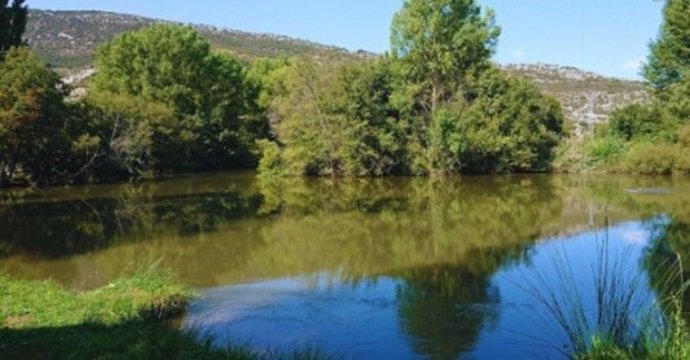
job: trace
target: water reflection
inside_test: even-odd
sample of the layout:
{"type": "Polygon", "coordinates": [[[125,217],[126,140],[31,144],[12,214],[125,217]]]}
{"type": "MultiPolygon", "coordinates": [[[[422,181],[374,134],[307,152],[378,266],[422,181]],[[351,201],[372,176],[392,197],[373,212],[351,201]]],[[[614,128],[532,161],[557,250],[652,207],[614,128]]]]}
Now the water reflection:
{"type": "MultiPolygon", "coordinates": [[[[187,324],[198,324],[221,340],[234,335],[250,338],[266,346],[290,346],[296,343],[315,341],[328,350],[348,349],[353,356],[410,358],[501,357],[502,351],[534,355],[535,347],[527,347],[513,336],[533,326],[522,314],[530,301],[503,279],[508,272],[527,267],[544,268],[544,248],[550,244],[562,244],[584,261],[577,272],[584,279],[591,279],[592,240],[603,231],[613,231],[616,244],[635,247],[654,287],[657,265],[682,253],[690,270],[690,181],[681,179],[542,176],[478,177],[433,180],[419,179],[351,180],[295,180],[261,183],[251,174],[225,174],[169,180],[148,184],[5,192],[0,195],[0,227],[12,230],[0,232],[0,270],[34,279],[53,278],[79,290],[99,286],[137,265],[155,264],[174,270],[180,280],[201,290],[205,296],[191,307],[187,324]]],[[[558,336],[542,335],[541,342],[559,343],[558,336]]]]}

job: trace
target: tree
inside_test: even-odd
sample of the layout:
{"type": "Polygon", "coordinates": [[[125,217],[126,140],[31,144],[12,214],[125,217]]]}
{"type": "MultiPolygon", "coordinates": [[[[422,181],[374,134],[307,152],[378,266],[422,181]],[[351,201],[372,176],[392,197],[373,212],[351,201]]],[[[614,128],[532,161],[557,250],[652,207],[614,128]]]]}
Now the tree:
{"type": "Polygon", "coordinates": [[[440,103],[450,98],[458,91],[467,72],[475,68],[487,65],[492,55],[500,33],[500,28],[495,26],[493,10],[489,10],[483,14],[480,6],[473,0],[406,0],[402,9],[394,16],[391,39],[393,56],[401,60],[402,72],[415,88],[428,120],[434,115],[440,103]]]}
{"type": "Polygon", "coordinates": [[[496,69],[484,71],[478,79],[467,83],[466,96],[442,107],[435,116],[429,135],[428,161],[429,171],[439,173],[501,173],[543,171],[548,170],[554,151],[564,134],[562,110],[559,103],[553,98],[543,95],[536,87],[525,80],[513,78],[496,69]]]}
{"type": "Polygon", "coordinates": [[[173,109],[175,115],[167,120],[167,132],[160,134],[161,138],[154,141],[162,146],[156,151],[158,167],[162,171],[190,171],[222,169],[249,165],[251,155],[250,148],[254,137],[262,135],[250,133],[255,127],[247,125],[257,116],[256,101],[250,97],[255,93],[248,90],[244,67],[237,58],[230,54],[213,52],[208,42],[200,34],[190,27],[171,25],[155,25],[140,31],[127,33],[117,37],[99,48],[96,62],[99,73],[93,78],[92,88],[97,93],[127,96],[163,105],[173,109]]]}
{"type": "Polygon", "coordinates": [[[659,37],[651,46],[651,52],[649,56],[648,63],[643,70],[645,78],[654,90],[663,92],[672,85],[680,81],[690,70],[690,0],[667,0],[664,11],[664,20],[659,37]]]}
{"type": "Polygon", "coordinates": [[[276,166],[283,167],[287,173],[294,175],[341,176],[380,176],[403,172],[405,164],[404,147],[404,132],[390,106],[389,97],[391,93],[390,66],[384,59],[371,63],[350,63],[331,65],[324,65],[309,61],[297,62],[289,73],[283,73],[283,79],[274,88],[277,92],[271,106],[271,112],[276,115],[275,134],[283,149],[279,159],[274,145],[263,144],[264,156],[261,166],[264,172],[273,171],[276,166]]]}
{"type": "Polygon", "coordinates": [[[52,71],[39,58],[24,47],[16,47],[8,50],[4,62],[0,63],[0,185],[6,185],[12,182],[19,171],[31,181],[40,183],[52,181],[61,170],[60,165],[69,150],[69,145],[65,138],[63,130],[65,109],[64,92],[61,87],[59,76],[52,71]]]}
{"type": "Polygon", "coordinates": [[[13,0],[11,7],[8,7],[9,0],[0,0],[0,60],[3,58],[5,53],[13,47],[22,45],[24,43],[22,39],[27,23],[28,8],[24,4],[25,0],[13,0]]]}
{"type": "Polygon", "coordinates": [[[165,149],[160,142],[170,130],[165,127],[175,115],[172,109],[165,105],[126,95],[103,96],[102,94],[92,94],[81,103],[83,114],[70,132],[73,143],[73,155],[82,158],[75,163],[82,163],[83,173],[92,177],[147,177],[159,172],[158,158],[165,149]]]}

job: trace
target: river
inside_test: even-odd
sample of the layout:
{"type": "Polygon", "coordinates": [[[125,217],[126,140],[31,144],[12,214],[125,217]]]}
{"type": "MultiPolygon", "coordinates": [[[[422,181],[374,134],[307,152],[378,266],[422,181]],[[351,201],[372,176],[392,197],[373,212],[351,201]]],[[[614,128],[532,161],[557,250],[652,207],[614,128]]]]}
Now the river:
{"type": "Polygon", "coordinates": [[[569,352],[569,339],[548,307],[548,298],[577,299],[564,302],[570,307],[581,307],[589,318],[597,312],[597,280],[609,275],[620,288],[635,288],[635,306],[652,308],[663,291],[656,284],[677,254],[690,266],[690,178],[540,175],[520,176],[489,176],[436,179],[397,178],[374,180],[305,180],[259,181],[253,173],[222,173],[174,178],[148,183],[2,191],[0,199],[0,271],[28,279],[53,279],[76,291],[98,288],[124,273],[155,267],[171,271],[177,279],[199,293],[178,325],[212,338],[215,343],[250,342],[261,349],[289,350],[310,346],[346,359],[442,359],[465,358],[492,359],[558,359],[569,352]]]}

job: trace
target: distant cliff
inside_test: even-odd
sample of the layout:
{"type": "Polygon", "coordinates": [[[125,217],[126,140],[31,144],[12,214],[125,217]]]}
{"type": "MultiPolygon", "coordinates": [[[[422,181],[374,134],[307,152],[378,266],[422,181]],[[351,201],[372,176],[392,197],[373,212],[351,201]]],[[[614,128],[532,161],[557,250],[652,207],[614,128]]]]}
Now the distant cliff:
{"type": "Polygon", "coordinates": [[[504,66],[508,71],[529,78],[537,85],[560,101],[566,115],[574,124],[579,132],[586,132],[595,124],[606,120],[612,111],[625,105],[647,101],[649,96],[642,82],[611,78],[574,68],[547,64],[518,64],[504,66]]]}

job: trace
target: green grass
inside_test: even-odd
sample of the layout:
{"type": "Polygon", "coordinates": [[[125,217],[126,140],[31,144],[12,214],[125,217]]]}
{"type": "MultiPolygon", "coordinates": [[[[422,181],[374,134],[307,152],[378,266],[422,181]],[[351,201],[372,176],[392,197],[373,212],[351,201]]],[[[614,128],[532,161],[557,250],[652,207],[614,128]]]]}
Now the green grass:
{"type": "Polygon", "coordinates": [[[545,274],[535,270],[532,279],[528,278],[519,287],[538,302],[556,326],[566,337],[567,345],[559,350],[566,359],[583,360],[690,360],[690,330],[686,323],[682,300],[690,284],[682,278],[683,270],[673,268],[672,264],[664,264],[662,280],[658,285],[666,289],[659,292],[659,298],[648,305],[642,293],[643,270],[636,271],[630,262],[630,254],[628,250],[612,255],[608,236],[598,244],[598,256],[592,264],[595,274],[593,307],[587,307],[585,299],[588,295],[578,287],[577,276],[574,272],[567,254],[562,250],[552,253],[553,267],[552,274],[545,274]],[[549,280],[555,278],[560,285],[553,286],[549,280]]]}
{"type": "Polygon", "coordinates": [[[247,344],[231,345],[221,348],[214,346],[210,340],[175,328],[167,319],[181,313],[192,295],[187,289],[174,283],[169,276],[150,271],[146,271],[118,280],[102,288],[82,293],[69,291],[50,281],[37,282],[13,279],[0,274],[0,358],[7,359],[238,359],[323,359],[327,357],[316,350],[309,349],[287,353],[259,351],[247,344]]]}
{"type": "Polygon", "coordinates": [[[120,279],[102,288],[83,293],[71,292],[50,281],[34,282],[15,280],[0,275],[0,295],[3,299],[3,304],[0,310],[0,317],[3,326],[17,329],[41,327],[68,326],[86,323],[114,324],[132,319],[168,318],[183,311],[187,301],[193,295],[184,288],[175,284],[165,275],[148,271],[139,274],[120,279]]]}

